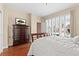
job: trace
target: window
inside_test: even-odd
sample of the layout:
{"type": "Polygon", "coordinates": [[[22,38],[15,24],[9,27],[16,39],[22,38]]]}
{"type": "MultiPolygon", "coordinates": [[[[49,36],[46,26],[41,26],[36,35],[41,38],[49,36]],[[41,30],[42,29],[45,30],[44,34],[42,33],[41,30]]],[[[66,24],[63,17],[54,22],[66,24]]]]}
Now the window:
{"type": "MultiPolygon", "coordinates": [[[[49,19],[46,20],[46,31],[48,34],[57,35],[59,36],[60,35],[60,36],[65,36],[68,35],[68,31],[70,30],[70,14],[66,14],[61,16],[57,16],[50,19],[49,19]],[[68,30],[69,29],[69,30],[68,30]]],[[[70,35],[70,32],[69,35],[70,35]]]]}
{"type": "Polygon", "coordinates": [[[51,23],[52,25],[51,19],[47,20],[46,21],[46,32],[50,35],[52,31],[52,27],[51,23]]]}
{"type": "Polygon", "coordinates": [[[51,30],[52,28],[52,34],[55,33],[55,18],[50,19],[53,20],[51,22],[53,23],[51,24],[52,26],[51,30]]]}

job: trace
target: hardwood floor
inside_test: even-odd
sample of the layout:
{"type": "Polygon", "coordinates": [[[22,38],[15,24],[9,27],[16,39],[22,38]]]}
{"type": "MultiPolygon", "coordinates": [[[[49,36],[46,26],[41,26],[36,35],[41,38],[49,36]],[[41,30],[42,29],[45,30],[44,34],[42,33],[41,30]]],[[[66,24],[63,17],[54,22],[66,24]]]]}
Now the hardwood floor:
{"type": "Polygon", "coordinates": [[[22,45],[16,46],[5,49],[4,48],[3,54],[2,52],[0,56],[27,56],[27,54],[29,50],[31,44],[24,44],[22,45]]]}

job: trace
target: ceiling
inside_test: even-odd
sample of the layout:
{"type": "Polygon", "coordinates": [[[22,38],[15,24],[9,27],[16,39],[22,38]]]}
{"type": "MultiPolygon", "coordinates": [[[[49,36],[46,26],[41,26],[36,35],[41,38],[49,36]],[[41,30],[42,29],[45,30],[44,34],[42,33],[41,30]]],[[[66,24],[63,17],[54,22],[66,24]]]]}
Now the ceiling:
{"type": "Polygon", "coordinates": [[[41,16],[46,16],[52,13],[54,13],[65,9],[68,8],[78,5],[79,4],[73,3],[46,3],[48,4],[44,3],[8,3],[6,4],[9,8],[19,11],[17,10],[22,11],[23,11],[27,13],[30,13],[34,15],[41,16]]]}

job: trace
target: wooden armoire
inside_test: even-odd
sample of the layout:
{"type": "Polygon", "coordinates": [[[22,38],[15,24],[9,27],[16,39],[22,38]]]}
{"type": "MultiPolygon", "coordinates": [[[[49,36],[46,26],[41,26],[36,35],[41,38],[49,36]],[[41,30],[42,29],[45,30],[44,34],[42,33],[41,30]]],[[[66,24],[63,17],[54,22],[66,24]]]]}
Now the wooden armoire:
{"type": "Polygon", "coordinates": [[[27,33],[29,33],[28,29],[29,31],[28,27],[30,26],[24,25],[19,25],[15,24],[14,26],[13,24],[13,46],[22,44],[27,43],[29,43],[29,34],[27,33]]]}

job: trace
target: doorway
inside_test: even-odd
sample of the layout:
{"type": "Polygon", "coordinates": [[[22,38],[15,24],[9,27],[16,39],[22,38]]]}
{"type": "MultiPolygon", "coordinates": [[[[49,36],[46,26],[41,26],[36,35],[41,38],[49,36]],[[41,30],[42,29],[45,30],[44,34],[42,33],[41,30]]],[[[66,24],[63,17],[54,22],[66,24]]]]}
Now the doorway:
{"type": "Polygon", "coordinates": [[[37,33],[41,33],[41,23],[37,23],[37,33]]]}

